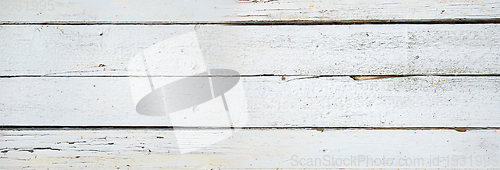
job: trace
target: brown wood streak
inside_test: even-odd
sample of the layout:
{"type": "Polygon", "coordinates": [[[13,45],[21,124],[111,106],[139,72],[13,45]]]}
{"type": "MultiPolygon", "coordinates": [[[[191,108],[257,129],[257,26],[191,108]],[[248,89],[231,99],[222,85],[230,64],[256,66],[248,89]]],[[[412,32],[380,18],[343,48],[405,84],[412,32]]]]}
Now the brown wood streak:
{"type": "MultiPolygon", "coordinates": [[[[389,20],[385,19],[381,20],[377,19],[370,19],[364,20],[360,19],[352,20],[310,20],[306,19],[300,20],[260,20],[238,21],[74,21],[70,20],[66,21],[41,21],[37,22],[17,21],[0,21],[0,25],[358,25],[367,24],[371,25],[386,24],[500,24],[500,18],[450,18],[448,19],[391,19],[389,20]]],[[[239,17],[252,16],[263,16],[261,15],[246,14],[239,17]]]]}
{"type": "Polygon", "coordinates": [[[400,77],[404,77],[406,76],[390,75],[384,75],[382,76],[350,76],[352,79],[357,80],[366,80],[381,79],[389,78],[400,77]]]}

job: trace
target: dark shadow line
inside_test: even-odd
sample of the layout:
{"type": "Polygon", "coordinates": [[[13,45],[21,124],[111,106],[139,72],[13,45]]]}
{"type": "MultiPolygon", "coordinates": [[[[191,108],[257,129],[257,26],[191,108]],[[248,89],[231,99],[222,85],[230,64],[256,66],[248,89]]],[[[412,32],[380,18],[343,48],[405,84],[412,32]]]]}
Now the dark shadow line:
{"type": "Polygon", "coordinates": [[[199,126],[195,127],[185,126],[49,126],[11,125],[4,125],[0,126],[0,130],[93,130],[97,129],[106,130],[167,130],[180,129],[191,130],[214,129],[250,129],[263,130],[286,129],[292,129],[315,130],[319,131],[330,130],[454,130],[458,131],[479,130],[495,130],[500,129],[500,127],[358,127],[354,126],[350,127],[317,127],[307,126],[285,127],[273,127],[261,126],[239,127],[221,127],[199,126]]]}
{"type": "Polygon", "coordinates": [[[210,21],[142,21],[50,21],[34,22],[12,21],[0,21],[0,25],[353,25],[370,24],[374,25],[379,24],[500,24],[500,18],[445,18],[443,19],[389,19],[367,20],[262,20],[240,21],[222,21],[218,22],[210,21]]]}
{"type": "Polygon", "coordinates": [[[418,77],[433,76],[456,77],[486,77],[490,76],[494,77],[496,76],[500,76],[500,74],[419,74],[393,75],[389,74],[371,75],[358,75],[354,74],[344,75],[302,75],[296,74],[292,75],[282,74],[257,74],[253,75],[198,75],[194,76],[180,75],[153,75],[149,76],[145,75],[144,76],[118,75],[6,75],[0,76],[0,78],[58,78],[62,78],[95,77],[99,78],[100,77],[159,77],[283,77],[281,76],[290,77],[305,77],[307,76],[316,78],[325,77],[360,77],[367,76],[367,77],[371,76],[376,77],[376,76],[381,77],[418,77]]]}

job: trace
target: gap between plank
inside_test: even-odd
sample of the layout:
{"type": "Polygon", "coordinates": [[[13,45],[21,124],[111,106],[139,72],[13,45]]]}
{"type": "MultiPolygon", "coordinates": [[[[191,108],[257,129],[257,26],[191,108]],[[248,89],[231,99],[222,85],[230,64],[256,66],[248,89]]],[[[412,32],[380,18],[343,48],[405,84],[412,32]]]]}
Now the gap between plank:
{"type": "Polygon", "coordinates": [[[310,126],[292,127],[268,127],[264,126],[260,127],[222,127],[200,126],[195,127],[185,126],[34,126],[4,125],[0,126],[0,130],[143,130],[148,129],[153,130],[157,130],[161,129],[166,130],[173,130],[174,128],[180,130],[191,130],[214,129],[246,129],[265,130],[288,129],[294,129],[315,130],[319,131],[330,130],[454,130],[460,132],[465,132],[471,130],[495,130],[500,129],[500,127],[314,127],[310,126]]]}
{"type": "MultiPolygon", "coordinates": [[[[85,78],[94,77],[98,78],[115,77],[121,78],[132,77],[166,77],[164,78],[173,77],[284,77],[282,76],[289,77],[303,77],[298,79],[320,78],[325,77],[350,77],[356,80],[365,80],[387,78],[410,77],[424,77],[431,76],[454,77],[495,77],[500,76],[500,74],[419,74],[397,75],[391,75],[387,74],[383,75],[298,75],[276,74],[256,74],[254,75],[197,75],[193,76],[177,75],[146,75],[142,76],[120,75],[6,75],[0,76],[0,78],[76,78],[80,77],[85,78]]],[[[297,80],[296,78],[292,80],[297,80]]]]}
{"type": "Polygon", "coordinates": [[[27,22],[19,21],[0,21],[0,25],[339,25],[372,24],[500,24],[500,18],[447,18],[445,19],[394,19],[372,20],[261,20],[239,21],[222,21],[218,22],[210,21],[193,21],[189,22],[169,21],[49,21],[35,22],[25,21],[27,22]]]}

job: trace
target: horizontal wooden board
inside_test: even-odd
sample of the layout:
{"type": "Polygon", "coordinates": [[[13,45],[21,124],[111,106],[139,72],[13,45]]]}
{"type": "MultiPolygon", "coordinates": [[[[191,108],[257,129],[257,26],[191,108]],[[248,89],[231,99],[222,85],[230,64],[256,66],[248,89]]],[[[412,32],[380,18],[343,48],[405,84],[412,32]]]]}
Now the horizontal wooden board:
{"type": "Polygon", "coordinates": [[[478,130],[463,132],[444,130],[326,130],[321,131],[314,129],[244,129],[225,139],[204,147],[185,153],[180,153],[181,142],[192,147],[202,143],[206,143],[205,136],[194,136],[188,140],[179,139],[180,134],[193,135],[199,133],[220,131],[215,136],[223,135],[225,131],[210,129],[184,129],[164,130],[152,129],[150,130],[26,130],[22,131],[10,130],[0,130],[0,167],[10,169],[55,169],[75,168],[134,169],[161,169],[167,168],[212,169],[255,168],[279,169],[298,168],[479,168],[500,168],[500,152],[499,148],[500,130],[478,130]]]}
{"type": "MultiPolygon", "coordinates": [[[[452,77],[435,76],[401,77],[360,81],[347,77],[323,77],[319,78],[304,76],[264,76],[262,77],[240,77],[238,85],[232,89],[234,93],[226,94],[226,100],[232,120],[242,120],[233,126],[248,127],[416,127],[499,127],[500,117],[500,78],[495,76],[477,77],[452,77]]],[[[211,101],[220,103],[205,103],[187,108],[176,117],[172,113],[162,117],[142,115],[136,111],[136,104],[152,90],[147,77],[54,77],[52,78],[0,78],[0,95],[0,125],[81,126],[154,126],[229,127],[227,115],[219,97],[211,101]],[[212,113],[220,117],[196,117],[197,113],[212,113]],[[209,110],[218,108],[223,110],[209,110]]],[[[152,77],[154,89],[164,88],[166,83],[181,79],[194,79],[196,78],[162,77],[152,77]]],[[[177,94],[178,100],[195,99],[201,96],[185,94],[177,94]]],[[[186,84],[186,88],[190,88],[194,90],[203,88],[186,84]]]]}
{"type": "Polygon", "coordinates": [[[276,74],[281,75],[382,75],[423,74],[500,74],[500,25],[492,24],[478,25],[327,25],[305,26],[236,26],[202,25],[121,26],[117,25],[67,26],[38,25],[8,26],[0,26],[0,52],[0,76],[22,76],[26,75],[43,76],[147,76],[186,76],[196,74],[195,68],[202,67],[210,69],[232,69],[242,75],[276,74]]]}
{"type": "Polygon", "coordinates": [[[53,0],[25,0],[21,1],[1,0],[0,5],[0,19],[1,23],[51,22],[58,23],[71,21],[75,23],[112,22],[140,22],[157,21],[169,23],[182,23],[191,22],[195,23],[233,21],[290,20],[380,20],[407,19],[438,19],[461,18],[498,18],[500,14],[500,2],[493,0],[434,0],[430,1],[412,0],[394,0],[377,2],[366,0],[334,1],[320,0],[311,1],[307,0],[189,0],[179,1],[171,0],[167,1],[157,0],[144,1],[132,0],[79,0],[75,1],[53,0]]]}

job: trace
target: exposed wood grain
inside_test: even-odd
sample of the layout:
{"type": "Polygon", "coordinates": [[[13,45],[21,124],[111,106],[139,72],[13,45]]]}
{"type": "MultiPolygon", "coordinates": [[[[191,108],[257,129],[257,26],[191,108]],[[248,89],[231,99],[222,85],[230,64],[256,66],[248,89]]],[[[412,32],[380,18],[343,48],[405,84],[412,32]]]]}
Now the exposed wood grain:
{"type": "MultiPolygon", "coordinates": [[[[225,139],[208,146],[194,150],[188,153],[180,154],[176,134],[193,134],[215,130],[205,129],[191,130],[187,129],[161,130],[67,130],[57,131],[33,130],[16,131],[4,130],[0,131],[0,164],[2,168],[15,169],[26,168],[30,169],[49,168],[114,168],[130,168],[134,169],[143,168],[196,168],[200,169],[265,168],[269,169],[286,168],[499,168],[500,154],[499,146],[500,134],[498,130],[483,130],[462,132],[443,130],[422,131],[418,130],[354,130],[278,129],[269,130],[253,129],[244,129],[225,139]],[[343,163],[332,165],[331,160],[332,156],[336,162],[336,158],[348,159],[343,163]],[[380,161],[383,157],[386,161],[384,166],[380,161]],[[361,162],[359,158],[364,156],[366,160],[361,162]],[[317,157],[321,162],[315,163],[317,157]],[[315,161],[310,162],[309,157],[315,161]]],[[[206,142],[203,136],[198,136],[184,142],[193,146],[206,142]]]]}
{"type": "Polygon", "coordinates": [[[404,76],[361,76],[358,75],[354,76],[349,76],[355,80],[367,80],[380,79],[389,78],[402,77],[404,76]]]}
{"type": "Polygon", "coordinates": [[[148,62],[150,76],[186,76],[194,74],[184,69],[173,69],[181,66],[194,67],[190,60],[180,60],[184,56],[200,56],[207,68],[232,69],[243,75],[275,74],[280,75],[393,75],[416,74],[500,74],[500,26],[493,24],[475,25],[350,25],[296,26],[214,26],[210,25],[164,26],[50,26],[43,25],[17,26],[0,26],[0,33],[0,51],[0,76],[32,75],[37,76],[102,76],[147,75],[143,68],[130,68],[131,63],[142,65],[142,53],[148,62]]]}
{"type": "Polygon", "coordinates": [[[430,0],[426,1],[416,0],[396,0],[375,2],[367,0],[333,1],[319,0],[312,1],[308,0],[258,0],[254,1],[248,0],[191,0],[177,1],[171,0],[167,1],[157,0],[146,1],[128,0],[79,0],[75,1],[51,0],[19,1],[1,0],[0,5],[0,23],[41,23],[45,22],[60,23],[68,22],[77,23],[113,22],[128,23],[158,22],[171,23],[199,23],[233,21],[259,21],[266,20],[270,21],[305,20],[333,21],[344,20],[375,20],[420,19],[481,18],[498,18],[500,14],[500,2],[493,0],[430,0]]]}
{"type": "MultiPolygon", "coordinates": [[[[500,106],[500,77],[442,77],[438,76],[404,77],[357,81],[349,77],[330,77],[270,76],[268,77],[241,77],[240,82],[240,95],[228,96],[229,110],[236,109],[233,118],[238,117],[242,120],[237,126],[248,127],[264,126],[271,127],[471,127],[499,127],[500,117],[498,106],[500,106]]],[[[0,124],[5,125],[119,126],[209,126],[228,127],[224,110],[222,117],[205,117],[195,118],[186,116],[180,120],[167,116],[160,117],[142,115],[136,112],[136,103],[151,91],[147,78],[108,77],[68,78],[6,78],[0,79],[2,99],[0,97],[0,124]]],[[[183,114],[197,116],[199,110],[206,112],[212,108],[224,109],[222,104],[206,103],[197,107],[184,110],[183,114]]],[[[162,86],[160,82],[171,82],[180,78],[174,77],[157,77],[153,79],[155,89],[162,86]]],[[[178,98],[188,98],[197,96],[179,95],[178,98]]]]}

